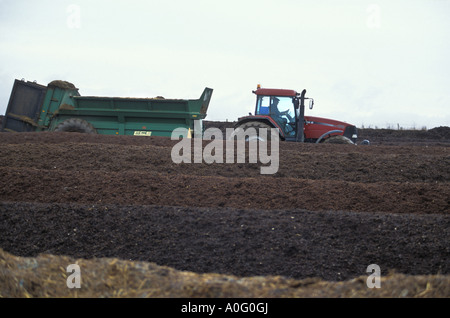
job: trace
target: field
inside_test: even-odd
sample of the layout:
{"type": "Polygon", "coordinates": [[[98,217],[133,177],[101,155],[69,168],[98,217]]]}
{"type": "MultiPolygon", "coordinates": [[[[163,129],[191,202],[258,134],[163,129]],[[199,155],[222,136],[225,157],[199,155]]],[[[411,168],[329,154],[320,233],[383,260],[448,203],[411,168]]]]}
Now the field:
{"type": "MultiPolygon", "coordinates": [[[[261,175],[259,163],[219,164],[193,163],[174,164],[171,158],[171,149],[179,142],[161,137],[105,136],[68,133],[0,133],[0,297],[450,297],[450,127],[440,127],[426,131],[366,129],[360,131],[360,139],[370,139],[371,146],[280,143],[279,171],[272,175],[261,175]],[[82,289],[69,289],[66,285],[67,265],[80,264],[82,281],[82,289]],[[381,288],[368,289],[366,281],[370,274],[366,267],[375,263],[381,268],[381,288]]],[[[228,128],[232,123],[207,122],[207,127],[228,128]]]]}

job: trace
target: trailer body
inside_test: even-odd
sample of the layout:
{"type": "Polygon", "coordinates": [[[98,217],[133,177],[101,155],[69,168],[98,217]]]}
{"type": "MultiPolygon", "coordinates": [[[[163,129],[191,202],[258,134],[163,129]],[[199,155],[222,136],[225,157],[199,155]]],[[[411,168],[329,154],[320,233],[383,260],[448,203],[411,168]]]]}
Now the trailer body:
{"type": "Polygon", "coordinates": [[[81,96],[77,87],[67,81],[54,81],[45,86],[32,82],[26,82],[22,80],[15,80],[10,99],[2,126],[2,131],[17,132],[44,131],[61,131],[64,122],[73,119],[85,122],[94,127],[96,133],[112,135],[163,136],[170,137],[174,129],[180,128],[194,129],[194,121],[206,119],[207,111],[213,90],[206,87],[199,99],[165,99],[161,97],[153,98],[131,98],[115,97],[81,96]]]}

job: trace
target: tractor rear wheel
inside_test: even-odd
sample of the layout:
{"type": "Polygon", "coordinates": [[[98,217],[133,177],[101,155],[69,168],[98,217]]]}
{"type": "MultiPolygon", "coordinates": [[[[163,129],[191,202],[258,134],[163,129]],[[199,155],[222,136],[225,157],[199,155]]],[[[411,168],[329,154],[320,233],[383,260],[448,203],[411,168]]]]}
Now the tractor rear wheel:
{"type": "Polygon", "coordinates": [[[59,132],[76,132],[81,133],[96,134],[97,132],[93,125],[86,121],[78,118],[71,118],[62,122],[57,125],[54,131],[59,132]]]}
{"type": "Polygon", "coordinates": [[[347,137],[340,135],[336,135],[338,136],[332,136],[324,140],[323,143],[338,144],[354,144],[354,142],[347,137]]]}
{"type": "Polygon", "coordinates": [[[271,140],[271,126],[265,123],[256,121],[249,121],[251,122],[246,122],[236,128],[232,135],[231,134],[230,139],[232,139],[236,136],[245,136],[245,141],[257,140],[265,142],[271,140]],[[249,134],[250,130],[248,129],[254,129],[256,133],[255,135],[249,134]],[[259,129],[263,128],[267,129],[265,134],[259,129]]]}

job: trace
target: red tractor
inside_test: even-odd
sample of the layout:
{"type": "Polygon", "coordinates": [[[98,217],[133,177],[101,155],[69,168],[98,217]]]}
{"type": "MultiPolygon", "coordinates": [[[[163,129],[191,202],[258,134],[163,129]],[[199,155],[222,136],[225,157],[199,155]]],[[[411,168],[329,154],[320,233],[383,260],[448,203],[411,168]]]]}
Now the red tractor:
{"type": "MultiPolygon", "coordinates": [[[[309,99],[309,108],[312,109],[314,104],[314,99],[305,97],[306,89],[299,93],[294,90],[261,88],[258,84],[258,89],[252,92],[257,95],[256,102],[255,115],[249,114],[249,116],[239,118],[234,129],[240,128],[245,130],[249,128],[255,128],[257,132],[261,128],[266,128],[269,132],[271,128],[278,128],[280,139],[287,141],[321,143],[319,142],[339,143],[356,144],[357,134],[357,128],[353,125],[344,122],[323,118],[304,115],[305,111],[305,101],[309,99]]],[[[257,139],[264,139],[261,135],[257,139]]],[[[363,142],[367,144],[368,140],[363,142]]]]}

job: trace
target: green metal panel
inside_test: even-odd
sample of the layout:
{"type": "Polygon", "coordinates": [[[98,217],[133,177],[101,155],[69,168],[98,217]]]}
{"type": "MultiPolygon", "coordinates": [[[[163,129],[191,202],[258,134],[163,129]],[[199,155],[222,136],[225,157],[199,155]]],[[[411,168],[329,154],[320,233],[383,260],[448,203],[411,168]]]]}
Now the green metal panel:
{"type": "Polygon", "coordinates": [[[195,120],[205,119],[213,89],[206,88],[200,98],[196,100],[170,99],[127,98],[80,96],[78,90],[66,89],[63,93],[57,89],[49,90],[44,104],[47,105],[46,116],[42,116],[50,130],[54,130],[59,123],[70,118],[80,118],[92,124],[100,134],[135,135],[170,136],[173,130],[180,127],[193,129],[195,120]]]}
{"type": "Polygon", "coordinates": [[[73,96],[79,96],[78,89],[70,83],[61,81],[54,81],[48,84],[47,91],[40,111],[40,115],[38,120],[38,124],[40,127],[36,130],[46,130],[42,127],[49,127],[51,123],[61,110],[62,109],[70,109],[74,108],[73,96]]]}

